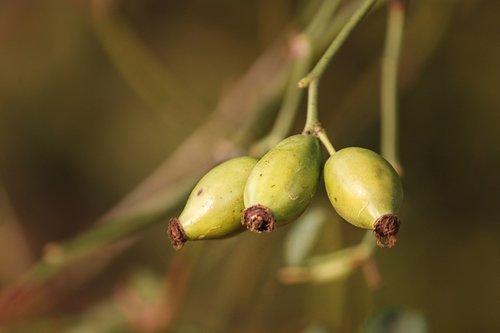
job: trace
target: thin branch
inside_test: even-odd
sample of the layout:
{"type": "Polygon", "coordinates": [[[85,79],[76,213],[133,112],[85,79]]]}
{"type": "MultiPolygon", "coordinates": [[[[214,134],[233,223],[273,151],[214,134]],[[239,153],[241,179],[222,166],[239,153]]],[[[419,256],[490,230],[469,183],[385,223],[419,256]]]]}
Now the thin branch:
{"type": "Polygon", "coordinates": [[[381,154],[399,171],[401,170],[398,151],[398,123],[397,100],[397,77],[399,60],[403,33],[405,10],[404,2],[401,0],[391,0],[388,7],[389,8],[384,53],[382,64],[381,87],[381,154]]]}
{"type": "Polygon", "coordinates": [[[302,266],[291,266],[282,268],[278,273],[278,277],[281,282],[288,284],[305,283],[305,282],[322,283],[334,280],[345,276],[349,274],[356,268],[360,266],[371,257],[376,247],[375,242],[371,231],[367,231],[362,241],[357,245],[340,250],[329,254],[310,258],[306,264],[302,266]]]}
{"type": "Polygon", "coordinates": [[[333,57],[353,30],[367,13],[377,0],[365,0],[362,4],[353,14],[342,28],[336,37],[313,69],[307,76],[300,80],[298,84],[300,88],[306,88],[310,84],[313,79],[320,79],[320,78],[333,57]]]}
{"type": "Polygon", "coordinates": [[[311,81],[308,90],[308,102],[306,123],[303,132],[304,134],[316,136],[323,144],[327,150],[330,155],[334,155],[335,150],[325,130],[319,121],[318,114],[318,95],[319,81],[315,79],[311,81]]]}

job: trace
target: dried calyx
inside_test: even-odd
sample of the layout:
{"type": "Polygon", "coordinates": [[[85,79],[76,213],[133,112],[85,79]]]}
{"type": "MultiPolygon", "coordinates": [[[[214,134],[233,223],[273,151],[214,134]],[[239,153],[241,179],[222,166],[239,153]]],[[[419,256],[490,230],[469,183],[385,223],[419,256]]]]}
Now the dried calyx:
{"type": "Polygon", "coordinates": [[[251,231],[260,233],[267,232],[271,231],[275,229],[275,220],[270,209],[263,205],[258,204],[245,209],[243,217],[242,223],[247,229],[251,231]]]}
{"type": "Polygon", "coordinates": [[[169,220],[167,232],[174,250],[178,250],[182,248],[187,239],[186,235],[182,226],[180,223],[179,219],[175,218],[172,218],[169,220]]]}
{"type": "Polygon", "coordinates": [[[373,232],[376,238],[376,242],[379,247],[386,247],[390,248],[394,246],[397,240],[396,236],[399,230],[401,224],[400,220],[397,215],[391,214],[385,214],[378,218],[375,223],[373,232]]]}

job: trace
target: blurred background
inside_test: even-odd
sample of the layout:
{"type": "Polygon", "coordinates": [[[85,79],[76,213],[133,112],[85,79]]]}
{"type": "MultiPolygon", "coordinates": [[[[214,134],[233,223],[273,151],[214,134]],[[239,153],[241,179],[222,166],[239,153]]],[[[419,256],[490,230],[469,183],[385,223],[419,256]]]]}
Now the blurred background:
{"type": "MultiPolygon", "coordinates": [[[[231,239],[188,243],[181,251],[174,253],[165,232],[167,218],[179,214],[190,188],[213,165],[232,156],[241,155],[272,127],[295,56],[290,40],[308,24],[322,1],[282,0],[264,1],[54,0],[4,0],[0,2],[0,332],[500,332],[500,215],[497,208],[500,192],[500,44],[498,39],[500,2],[484,0],[425,0],[408,2],[400,71],[400,152],[404,174],[405,200],[401,214],[403,223],[396,248],[376,251],[375,259],[382,282],[375,289],[359,268],[339,279],[319,283],[283,284],[276,274],[286,263],[286,246],[294,225],[263,236],[245,233],[231,239]]],[[[325,73],[320,86],[319,115],[336,147],[363,146],[380,152],[380,65],[385,35],[387,7],[381,2],[350,36],[325,73]]],[[[359,243],[364,233],[341,221],[325,201],[325,189],[319,188],[314,205],[328,214],[319,232],[310,243],[310,257],[359,243]]],[[[317,59],[336,30],[329,23],[313,42],[313,60],[317,59]]],[[[340,21],[360,1],[342,1],[333,18],[340,21]]],[[[301,131],[305,117],[304,97],[290,133],[301,131]]]]}

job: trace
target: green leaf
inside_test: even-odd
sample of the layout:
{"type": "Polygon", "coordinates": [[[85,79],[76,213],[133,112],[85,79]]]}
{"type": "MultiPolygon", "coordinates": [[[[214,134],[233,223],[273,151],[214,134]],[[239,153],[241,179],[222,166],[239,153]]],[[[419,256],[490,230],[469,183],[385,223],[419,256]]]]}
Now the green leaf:
{"type": "Polygon", "coordinates": [[[313,207],[306,211],[292,226],[289,231],[285,240],[284,247],[284,258],[287,265],[294,266],[302,264],[312,249],[320,233],[321,228],[325,220],[326,216],[324,208],[320,207],[313,207]]]}

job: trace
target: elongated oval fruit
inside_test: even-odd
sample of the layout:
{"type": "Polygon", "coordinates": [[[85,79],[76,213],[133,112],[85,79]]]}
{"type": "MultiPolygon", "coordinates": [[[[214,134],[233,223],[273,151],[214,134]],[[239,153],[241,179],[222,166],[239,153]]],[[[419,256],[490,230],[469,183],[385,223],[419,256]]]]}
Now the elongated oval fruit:
{"type": "Polygon", "coordinates": [[[241,225],[241,218],[244,207],[243,202],[243,193],[246,181],[252,169],[257,162],[256,158],[246,156],[236,158],[226,161],[210,170],[196,185],[189,196],[185,207],[179,217],[170,219],[168,227],[168,233],[173,247],[176,251],[181,248],[187,240],[195,240],[223,238],[245,230],[241,225]]]}
{"type": "Polygon", "coordinates": [[[320,175],[322,159],[320,146],[317,138],[300,134],[286,138],[262,157],[252,171],[245,186],[244,197],[245,210],[242,223],[248,229],[255,232],[267,232],[273,230],[278,226],[291,222],[303,212],[310,202],[316,190],[320,175]]]}
{"type": "Polygon", "coordinates": [[[327,161],[324,168],[324,177],[327,194],[333,206],[340,216],[350,223],[358,227],[373,230],[377,240],[377,244],[382,247],[392,247],[396,241],[396,235],[400,226],[400,221],[396,214],[401,205],[403,197],[403,191],[400,177],[391,165],[382,157],[371,150],[355,147],[350,147],[337,151],[327,161]]]}

